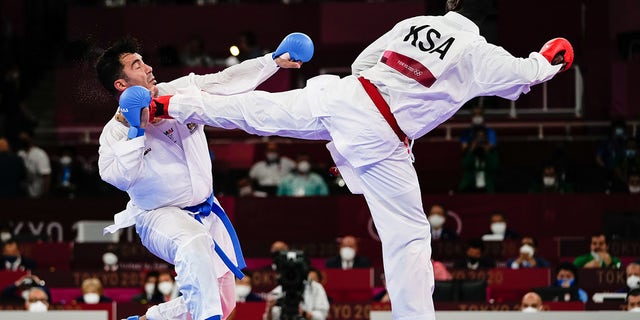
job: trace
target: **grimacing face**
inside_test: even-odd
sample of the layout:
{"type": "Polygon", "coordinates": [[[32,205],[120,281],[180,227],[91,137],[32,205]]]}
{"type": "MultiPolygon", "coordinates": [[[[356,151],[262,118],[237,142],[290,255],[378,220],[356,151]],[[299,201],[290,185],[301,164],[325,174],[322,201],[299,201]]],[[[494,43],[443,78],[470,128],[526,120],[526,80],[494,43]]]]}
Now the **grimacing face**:
{"type": "Polygon", "coordinates": [[[134,86],[142,86],[150,90],[153,96],[158,96],[158,90],[156,86],[157,82],[153,74],[153,68],[150,66],[144,63],[140,54],[136,53],[126,53],[120,56],[120,61],[123,67],[124,78],[116,80],[114,84],[119,91],[124,91],[127,87],[134,86]]]}

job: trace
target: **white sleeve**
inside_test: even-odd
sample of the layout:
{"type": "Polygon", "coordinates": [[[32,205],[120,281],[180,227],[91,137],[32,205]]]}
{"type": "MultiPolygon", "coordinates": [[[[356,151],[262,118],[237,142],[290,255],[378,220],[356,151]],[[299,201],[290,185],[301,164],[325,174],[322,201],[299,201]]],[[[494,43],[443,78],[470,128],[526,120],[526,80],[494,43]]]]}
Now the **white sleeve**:
{"type": "Polygon", "coordinates": [[[368,69],[374,66],[380,59],[383,53],[391,39],[393,39],[392,35],[395,31],[392,29],[380,37],[368,46],[360,53],[351,66],[352,71],[352,75],[359,76],[360,72],[368,69]]]}
{"type": "Polygon", "coordinates": [[[312,310],[309,311],[312,315],[312,320],[325,320],[328,315],[330,307],[327,295],[325,290],[321,284],[316,283],[312,282],[312,286],[311,287],[313,291],[312,298],[313,299],[312,304],[312,310]]]}
{"type": "Polygon", "coordinates": [[[279,68],[269,53],[257,58],[246,60],[239,64],[227,68],[219,72],[203,75],[196,75],[192,73],[187,76],[179,78],[167,83],[162,83],[157,86],[161,89],[161,94],[175,94],[179,89],[193,85],[206,92],[219,95],[230,95],[254,90],[260,84],[276,73],[279,68]]]}
{"type": "Polygon", "coordinates": [[[562,65],[552,65],[540,54],[536,52],[532,52],[528,58],[517,58],[513,56],[501,47],[485,43],[475,47],[471,53],[467,53],[470,57],[469,62],[472,66],[474,79],[476,84],[479,88],[482,95],[494,95],[513,100],[517,99],[520,94],[529,92],[531,86],[544,82],[553,78],[559,71],[562,65]]]}
{"type": "Polygon", "coordinates": [[[136,180],[144,170],[144,163],[143,159],[145,142],[146,137],[142,136],[129,140],[127,136],[128,129],[122,124],[110,122],[105,127],[100,137],[99,157],[98,161],[99,173],[102,179],[121,190],[126,191],[136,180]]]}
{"type": "Polygon", "coordinates": [[[39,150],[38,156],[34,158],[36,158],[36,169],[38,174],[43,175],[50,175],[52,171],[51,167],[50,160],[47,154],[44,150],[39,150]]]}

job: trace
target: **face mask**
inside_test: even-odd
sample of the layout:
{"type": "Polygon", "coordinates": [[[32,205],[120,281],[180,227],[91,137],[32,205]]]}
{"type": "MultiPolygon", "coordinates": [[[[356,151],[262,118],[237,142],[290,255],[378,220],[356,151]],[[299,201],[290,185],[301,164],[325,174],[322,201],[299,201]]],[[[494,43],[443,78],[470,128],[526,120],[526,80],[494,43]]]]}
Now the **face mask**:
{"type": "Polygon", "coordinates": [[[573,286],[574,282],[575,282],[575,278],[570,278],[572,279],[557,279],[556,282],[557,286],[562,287],[569,287],[573,286]]]}
{"type": "Polygon", "coordinates": [[[433,214],[428,218],[429,222],[433,228],[437,229],[443,226],[445,219],[443,216],[437,214],[433,214]]]}
{"type": "Polygon", "coordinates": [[[270,162],[276,161],[278,158],[278,153],[274,152],[267,152],[266,155],[266,159],[270,162]]]}
{"type": "Polygon", "coordinates": [[[168,281],[163,281],[158,284],[158,290],[164,295],[170,295],[173,289],[173,283],[172,283],[168,281]]]}
{"type": "Polygon", "coordinates": [[[3,232],[1,233],[0,234],[0,240],[1,242],[5,242],[11,238],[12,236],[12,234],[8,232],[3,232]]]}
{"type": "Polygon", "coordinates": [[[47,305],[41,301],[35,301],[37,302],[29,303],[28,310],[30,312],[46,312],[48,309],[47,305]]]}
{"type": "Polygon", "coordinates": [[[626,281],[628,287],[632,289],[640,288],[640,277],[635,275],[632,275],[628,277],[626,281]]]}
{"type": "Polygon", "coordinates": [[[482,116],[476,116],[472,117],[472,124],[475,125],[482,125],[484,122],[484,120],[482,116]]]}
{"type": "Polygon", "coordinates": [[[640,312],[640,307],[634,307],[634,308],[627,310],[630,312],[640,312]]]}
{"type": "Polygon", "coordinates": [[[340,256],[342,260],[351,261],[355,258],[355,254],[356,254],[354,249],[349,247],[342,247],[340,250],[340,256]]]}
{"type": "Polygon", "coordinates": [[[27,289],[28,290],[23,290],[21,294],[21,295],[23,299],[23,300],[27,301],[29,296],[29,290],[27,289]]]}
{"type": "Polygon", "coordinates": [[[250,294],[252,288],[251,287],[251,286],[239,284],[235,286],[235,290],[236,296],[238,301],[245,301],[247,296],[250,294]]]}
{"type": "Polygon", "coordinates": [[[144,287],[145,293],[149,296],[153,295],[156,286],[155,283],[146,283],[144,287]]]}
{"type": "Polygon", "coordinates": [[[506,230],[506,223],[504,222],[495,222],[490,225],[490,228],[493,234],[504,234],[506,230]]]}
{"type": "Polygon", "coordinates": [[[549,187],[554,185],[555,183],[555,177],[543,177],[543,182],[544,186],[549,187]]]}
{"type": "Polygon", "coordinates": [[[67,155],[60,157],[59,161],[62,166],[66,166],[70,164],[71,164],[72,160],[70,156],[65,156],[67,155]]]}
{"type": "Polygon", "coordinates": [[[104,254],[103,253],[102,259],[104,264],[109,266],[114,265],[116,265],[118,261],[118,257],[113,253],[112,252],[108,252],[104,254]]]}
{"type": "Polygon", "coordinates": [[[467,259],[469,263],[474,264],[478,262],[479,260],[479,258],[473,257],[468,257],[467,259]]]}
{"type": "Polygon", "coordinates": [[[536,308],[532,307],[527,307],[523,309],[522,308],[522,312],[529,313],[537,312],[540,311],[536,308]]]}
{"type": "Polygon", "coordinates": [[[15,256],[4,256],[4,259],[8,261],[10,263],[14,263],[17,259],[19,257],[15,256]]]}
{"type": "Polygon", "coordinates": [[[530,256],[533,256],[535,251],[533,247],[527,244],[526,244],[522,246],[521,246],[520,250],[519,250],[521,254],[526,254],[530,256]]]}
{"type": "Polygon", "coordinates": [[[302,173],[306,173],[309,172],[310,168],[310,166],[309,162],[305,161],[300,161],[302,162],[298,163],[297,169],[302,173]]]}
{"type": "Polygon", "coordinates": [[[636,156],[636,150],[632,149],[627,149],[626,151],[626,155],[628,158],[632,158],[636,156]]]}
{"type": "Polygon", "coordinates": [[[615,128],[615,132],[614,130],[615,135],[619,137],[624,135],[624,128],[620,127],[615,128]]]}
{"type": "Polygon", "coordinates": [[[253,191],[251,186],[246,186],[239,188],[239,192],[238,190],[239,196],[247,196],[252,195],[253,191]]]}
{"type": "Polygon", "coordinates": [[[632,194],[640,193],[640,186],[631,186],[630,184],[629,188],[629,192],[632,194]]]}
{"type": "Polygon", "coordinates": [[[96,293],[87,293],[83,295],[84,302],[88,304],[97,304],[100,300],[100,295],[96,293]]]}

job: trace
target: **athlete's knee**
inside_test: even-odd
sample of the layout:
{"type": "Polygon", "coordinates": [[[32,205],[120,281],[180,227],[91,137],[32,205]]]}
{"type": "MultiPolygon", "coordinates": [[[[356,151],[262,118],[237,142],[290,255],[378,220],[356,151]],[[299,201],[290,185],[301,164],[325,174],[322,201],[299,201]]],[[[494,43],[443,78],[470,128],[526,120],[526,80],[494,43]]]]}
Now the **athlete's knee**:
{"type": "Polygon", "coordinates": [[[185,259],[189,261],[198,261],[203,257],[208,256],[213,254],[214,245],[213,241],[211,237],[208,233],[199,233],[187,238],[182,240],[179,244],[176,256],[176,260],[181,260],[185,259]]]}

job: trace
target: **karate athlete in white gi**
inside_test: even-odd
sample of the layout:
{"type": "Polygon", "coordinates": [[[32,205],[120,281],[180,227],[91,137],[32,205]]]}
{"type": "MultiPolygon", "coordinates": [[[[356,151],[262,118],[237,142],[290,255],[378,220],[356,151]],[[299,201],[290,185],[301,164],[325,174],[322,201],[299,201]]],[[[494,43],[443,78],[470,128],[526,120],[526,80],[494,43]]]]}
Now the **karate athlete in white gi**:
{"type": "Polygon", "coordinates": [[[142,88],[131,88],[131,96],[121,96],[121,105],[149,107],[155,116],[170,116],[182,123],[191,122],[225,128],[239,128],[258,135],[277,135],[296,138],[330,140],[327,146],[351,192],[364,194],[382,243],[384,270],[391,302],[393,319],[410,320],[435,319],[431,294],[434,287],[433,271],[431,263],[430,228],[421,201],[421,193],[406,137],[413,140],[421,137],[449,118],[467,101],[477,96],[492,95],[513,99],[529,91],[531,86],[548,80],[569,67],[573,59],[573,51],[568,41],[558,38],[547,43],[540,52],[532,52],[528,58],[516,58],[500,47],[488,43],[479,34],[478,25],[472,21],[483,17],[482,7],[472,0],[447,2],[447,13],[443,16],[418,16],[400,22],[364,50],[352,65],[352,75],[342,78],[329,75],[323,75],[310,79],[305,88],[281,93],[252,92],[228,97],[213,96],[205,93],[179,94],[152,102],[149,93],[142,88]]]}
{"type": "MultiPolygon", "coordinates": [[[[100,137],[99,170],[102,179],[129,194],[130,200],[126,210],[115,215],[115,224],[104,229],[110,233],[134,224],[144,246],[157,256],[175,266],[181,297],[152,307],[141,317],[133,316],[128,319],[187,319],[189,312],[193,320],[225,319],[235,307],[235,276],[242,278],[241,270],[245,265],[237,238],[229,220],[213,195],[212,168],[207,140],[202,125],[189,122],[182,124],[170,119],[160,119],[137,128],[127,126],[117,120],[119,114],[106,124],[100,137]]],[[[192,74],[166,83],[156,83],[151,67],[143,62],[135,39],[128,38],[118,42],[104,52],[97,64],[97,73],[104,87],[116,96],[130,86],[142,86],[155,94],[171,94],[182,88],[222,95],[251,91],[281,68],[300,68],[301,62],[289,61],[285,53],[282,57],[270,54],[235,65],[215,74],[199,75],[192,74]]],[[[278,48],[286,52],[292,44],[291,37],[286,37],[278,48]]],[[[140,122],[140,111],[137,119],[128,117],[129,123],[140,122]]]]}

